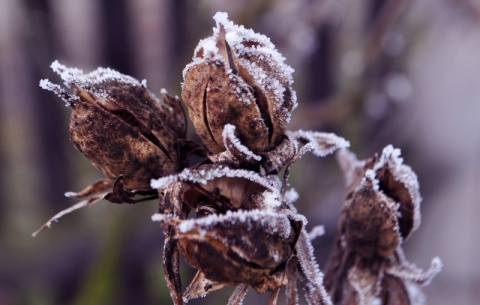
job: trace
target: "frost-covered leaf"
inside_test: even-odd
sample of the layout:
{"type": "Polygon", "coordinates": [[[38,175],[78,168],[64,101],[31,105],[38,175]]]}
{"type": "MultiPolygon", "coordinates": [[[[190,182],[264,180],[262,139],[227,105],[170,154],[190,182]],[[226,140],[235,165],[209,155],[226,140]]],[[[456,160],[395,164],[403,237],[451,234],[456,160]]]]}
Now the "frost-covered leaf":
{"type": "Polygon", "coordinates": [[[332,133],[328,133],[311,131],[297,130],[299,131],[290,131],[286,134],[291,138],[296,141],[302,146],[297,154],[300,156],[309,151],[311,151],[314,155],[319,157],[323,157],[332,153],[340,149],[348,148],[351,144],[343,138],[336,135],[332,133]]]}
{"type": "Polygon", "coordinates": [[[435,257],[432,261],[430,267],[425,271],[424,271],[413,264],[405,261],[402,265],[393,265],[387,268],[386,272],[403,280],[410,281],[422,285],[428,285],[431,281],[441,270],[443,265],[439,257],[435,257]]]}

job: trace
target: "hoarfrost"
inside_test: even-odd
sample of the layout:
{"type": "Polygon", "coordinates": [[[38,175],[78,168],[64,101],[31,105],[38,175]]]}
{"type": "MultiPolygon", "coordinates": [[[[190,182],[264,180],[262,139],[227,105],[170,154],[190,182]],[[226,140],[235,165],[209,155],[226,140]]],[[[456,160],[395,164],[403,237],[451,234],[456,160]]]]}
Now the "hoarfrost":
{"type": "Polygon", "coordinates": [[[387,145],[383,150],[378,162],[374,166],[373,170],[376,171],[386,166],[391,172],[395,180],[403,184],[408,191],[412,201],[414,210],[413,211],[413,227],[411,232],[415,231],[419,226],[421,221],[420,206],[422,199],[419,190],[419,183],[416,175],[410,166],[403,164],[403,158],[401,158],[401,149],[395,148],[391,145],[387,145]]]}
{"type": "Polygon", "coordinates": [[[254,153],[241,143],[239,139],[235,135],[235,131],[236,127],[231,124],[226,124],[223,131],[222,135],[225,148],[231,152],[235,156],[239,154],[244,158],[241,159],[250,160],[261,161],[262,157],[254,153]]]}
{"type": "Polygon", "coordinates": [[[308,151],[312,151],[315,156],[322,157],[326,156],[334,152],[339,149],[347,148],[351,145],[347,140],[332,133],[328,133],[311,131],[297,130],[299,131],[292,132],[290,131],[286,133],[297,142],[304,143],[306,147],[304,153],[308,151]]]}
{"type": "MultiPolygon", "coordinates": [[[[288,238],[291,234],[291,223],[287,216],[268,210],[251,210],[247,211],[243,210],[237,211],[229,211],[225,214],[212,214],[202,218],[183,220],[176,220],[180,222],[176,227],[179,233],[187,233],[193,230],[197,230],[200,235],[206,234],[216,226],[220,224],[229,227],[238,227],[239,224],[244,224],[248,228],[252,228],[259,225],[266,234],[279,236],[282,238],[288,238]]],[[[152,221],[167,222],[174,217],[170,215],[165,215],[158,213],[152,216],[152,221]]]]}
{"type": "Polygon", "coordinates": [[[324,235],[325,233],[325,229],[323,225],[317,225],[309,232],[307,234],[309,240],[312,240],[324,235]]]}
{"type": "Polygon", "coordinates": [[[323,275],[315,259],[313,246],[312,246],[305,230],[302,230],[298,240],[296,250],[299,257],[300,267],[308,283],[305,288],[307,295],[307,301],[311,304],[318,304],[333,305],[333,304],[323,284],[323,275]]]}
{"type": "Polygon", "coordinates": [[[65,103],[65,106],[69,106],[73,103],[81,99],[77,96],[69,94],[65,89],[60,86],[61,85],[51,83],[48,79],[42,79],[39,84],[41,88],[46,90],[51,91],[61,98],[65,103]]]}
{"type": "Polygon", "coordinates": [[[289,188],[285,193],[284,197],[287,203],[291,204],[298,200],[299,196],[298,192],[293,188],[289,188]]]}
{"type": "MultiPolygon", "coordinates": [[[[293,79],[292,75],[295,70],[285,63],[285,58],[281,55],[267,36],[255,32],[251,29],[247,29],[241,25],[237,25],[228,19],[228,14],[224,12],[217,12],[213,17],[217,25],[213,29],[213,35],[201,40],[195,49],[192,63],[187,65],[183,71],[183,78],[191,67],[206,63],[214,63],[218,60],[220,65],[224,66],[225,71],[230,78],[245,87],[250,86],[243,79],[237,76],[235,72],[230,69],[230,64],[228,64],[223,51],[219,49],[218,43],[224,40],[229,49],[232,53],[234,62],[242,67],[249,73],[260,88],[264,91],[269,91],[273,93],[273,99],[278,105],[278,109],[282,109],[285,88],[290,87],[293,83],[293,79]],[[262,64],[255,64],[256,59],[260,60],[262,64]]],[[[239,101],[249,102],[245,95],[249,92],[237,92],[239,101]]],[[[291,101],[294,110],[297,106],[296,95],[292,89],[291,101]]],[[[290,119],[290,114],[284,114],[284,119],[288,122],[290,119]]],[[[253,99],[253,95],[248,97],[253,99]]]]}
{"type": "Polygon", "coordinates": [[[211,180],[224,177],[235,178],[243,178],[256,183],[275,193],[278,192],[278,181],[273,177],[264,177],[255,172],[242,169],[234,169],[223,166],[219,166],[208,170],[202,169],[185,169],[178,174],[168,176],[157,179],[152,179],[150,184],[153,189],[156,189],[164,187],[172,183],[180,181],[206,184],[211,180]]]}
{"type": "Polygon", "coordinates": [[[264,208],[273,210],[281,206],[282,202],[280,198],[279,193],[277,192],[274,193],[269,191],[266,191],[262,193],[264,201],[263,199],[264,208]]]}
{"type": "MultiPolygon", "coordinates": [[[[115,81],[133,86],[142,86],[146,88],[146,79],[141,82],[134,78],[120,73],[110,68],[102,68],[100,67],[93,71],[87,74],[83,74],[83,71],[77,68],[69,68],[61,64],[56,59],[51,65],[52,70],[59,75],[67,87],[77,86],[85,90],[98,98],[109,98],[109,95],[104,85],[106,82],[115,81]]],[[[77,96],[75,100],[71,98],[66,98],[66,94],[70,97],[66,91],[59,89],[58,85],[52,84],[47,80],[42,80],[40,86],[45,89],[52,91],[65,100],[69,104],[79,99],[77,96]]]]}
{"type": "Polygon", "coordinates": [[[439,257],[434,257],[428,270],[424,271],[419,268],[413,264],[405,262],[405,263],[399,266],[394,265],[386,270],[387,273],[402,279],[416,283],[420,285],[428,285],[435,275],[439,273],[443,266],[442,262],[439,257]]]}

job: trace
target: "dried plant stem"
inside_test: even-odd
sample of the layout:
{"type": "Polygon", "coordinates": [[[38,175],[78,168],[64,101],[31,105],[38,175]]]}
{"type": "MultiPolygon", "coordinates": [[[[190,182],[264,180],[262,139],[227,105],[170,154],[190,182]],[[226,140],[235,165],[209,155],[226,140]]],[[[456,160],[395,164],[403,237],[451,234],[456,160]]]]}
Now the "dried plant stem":
{"type": "Polygon", "coordinates": [[[66,209],[63,210],[56,214],[32,234],[33,238],[46,228],[50,228],[53,222],[57,222],[61,217],[74,211],[82,208],[88,206],[90,206],[104,199],[107,194],[109,194],[109,192],[105,192],[105,193],[100,194],[79,202],[66,209]]]}

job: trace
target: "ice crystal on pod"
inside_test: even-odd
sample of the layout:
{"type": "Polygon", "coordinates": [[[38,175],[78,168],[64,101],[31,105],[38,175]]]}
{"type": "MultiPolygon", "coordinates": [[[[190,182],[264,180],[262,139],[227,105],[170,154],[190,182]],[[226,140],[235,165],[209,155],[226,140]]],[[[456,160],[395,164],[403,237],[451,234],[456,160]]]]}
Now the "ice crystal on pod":
{"type": "Polygon", "coordinates": [[[224,166],[219,166],[208,170],[202,169],[185,169],[178,174],[168,176],[157,179],[153,179],[151,182],[151,187],[155,189],[161,188],[178,181],[191,182],[206,184],[213,179],[225,177],[234,178],[243,178],[256,183],[264,187],[273,193],[278,193],[280,185],[278,180],[273,177],[267,176],[269,177],[261,176],[255,172],[242,169],[234,169],[224,166]]]}
{"type": "MultiPolygon", "coordinates": [[[[241,210],[237,211],[229,211],[225,214],[213,214],[202,218],[185,220],[176,226],[179,233],[186,233],[192,230],[197,230],[201,236],[220,223],[229,228],[234,228],[240,223],[244,223],[247,228],[251,228],[254,223],[263,227],[266,234],[274,234],[286,239],[291,233],[291,227],[290,222],[286,216],[269,210],[254,210],[246,211],[241,210]]],[[[152,220],[157,221],[163,221],[168,222],[171,216],[157,213],[152,216],[152,220]]]]}

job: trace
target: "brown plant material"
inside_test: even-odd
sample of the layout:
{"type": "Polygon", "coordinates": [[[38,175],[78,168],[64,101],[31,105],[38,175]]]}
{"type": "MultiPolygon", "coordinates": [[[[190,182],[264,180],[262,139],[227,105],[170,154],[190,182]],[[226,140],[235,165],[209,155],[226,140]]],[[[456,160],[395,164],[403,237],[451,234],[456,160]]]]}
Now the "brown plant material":
{"type": "Polygon", "coordinates": [[[160,213],[153,216],[154,221],[160,221],[166,233],[164,268],[171,295],[176,305],[193,298],[203,297],[212,291],[220,289],[227,285],[239,285],[228,304],[240,304],[246,292],[245,286],[250,286],[258,293],[271,292],[270,304],[276,304],[279,290],[282,286],[287,285],[287,304],[297,304],[296,276],[300,277],[308,288],[307,299],[313,304],[330,304],[329,298],[322,286],[321,274],[314,260],[312,247],[304,230],[305,218],[297,213],[282,190],[282,182],[275,176],[262,176],[253,171],[230,168],[223,165],[213,164],[187,169],[178,174],[162,178],[152,181],[152,187],[157,187],[160,195],[160,213]],[[199,271],[184,293],[181,292],[178,266],[176,262],[181,254],[187,263],[199,271]],[[186,219],[191,211],[195,212],[195,218],[186,219]]]}
{"type": "Polygon", "coordinates": [[[195,129],[206,147],[211,153],[216,154],[226,151],[228,147],[224,142],[224,129],[227,124],[234,125],[236,136],[243,145],[255,154],[271,150],[281,142],[292,111],[296,106],[296,96],[291,86],[293,69],[284,64],[284,60],[267,37],[232,23],[224,13],[217,13],[214,18],[217,24],[213,36],[203,39],[196,48],[192,62],[185,68],[182,96],[189,110],[195,129]]]}
{"type": "Polygon", "coordinates": [[[172,97],[164,92],[162,101],[158,100],[151,92],[146,89],[145,84],[110,69],[100,68],[88,74],[84,74],[79,70],[66,67],[54,61],[51,68],[60,75],[65,84],[73,90],[73,94],[69,94],[66,90],[46,80],[41,81],[42,87],[55,93],[64,99],[72,111],[69,130],[72,143],[82,153],[109,179],[113,181],[123,175],[123,185],[128,189],[149,189],[150,179],[170,174],[180,170],[184,167],[185,153],[182,149],[182,139],[185,139],[187,122],[180,100],[172,97]]]}
{"type": "Polygon", "coordinates": [[[67,68],[54,61],[52,67],[74,93],[43,79],[39,85],[61,96],[72,110],[70,133],[73,144],[107,177],[78,192],[67,192],[66,196],[83,200],[55,215],[34,234],[49,226],[65,214],[105,199],[117,203],[134,203],[154,198],[159,198],[158,213],[151,218],[159,223],[165,235],[163,264],[167,285],[174,304],[179,305],[229,285],[237,286],[227,304],[241,305],[249,287],[259,293],[270,292],[269,305],[276,305],[280,289],[285,286],[287,305],[298,305],[297,281],[301,281],[307,302],[311,305],[332,305],[330,294],[336,304],[373,304],[403,305],[411,303],[409,282],[427,283],[440,268],[440,261],[435,259],[429,271],[423,272],[406,261],[401,250],[401,243],[418,227],[420,198],[416,176],[410,168],[402,164],[398,151],[390,147],[385,148],[382,155],[366,161],[357,161],[353,155],[344,152],[339,159],[346,174],[348,190],[340,221],[340,233],[328,266],[325,283],[328,291],[323,287],[323,275],[315,261],[311,240],[322,233],[318,226],[309,233],[305,231],[306,217],[297,213],[293,203],[297,197],[296,191],[288,188],[289,171],[292,165],[308,151],[320,158],[350,145],[346,140],[331,133],[286,130],[292,110],[296,107],[296,97],[292,87],[292,71],[267,37],[232,23],[224,12],[214,16],[217,25],[212,36],[201,41],[195,51],[193,61],[185,68],[182,94],[195,128],[203,143],[199,146],[186,138],[186,117],[179,98],[170,96],[163,90],[162,102],[146,89],[146,84],[109,69],[99,69],[86,75],[77,69],[67,68]],[[198,272],[186,289],[182,291],[180,268],[180,256],[198,272]],[[204,159],[188,167],[189,156],[195,153],[204,159]],[[275,174],[284,169],[283,180],[275,174]]]}
{"type": "Polygon", "coordinates": [[[420,224],[420,197],[417,178],[411,168],[403,164],[399,150],[387,145],[381,155],[365,161],[358,161],[353,154],[345,152],[339,153],[339,160],[345,173],[347,184],[347,196],[343,207],[339,224],[339,234],[326,269],[325,285],[335,304],[370,304],[375,301],[379,304],[390,305],[409,305],[416,296],[408,294],[410,284],[428,284],[435,274],[440,271],[441,263],[437,257],[433,260],[430,269],[424,272],[408,262],[403,255],[401,245],[420,224]]]}

